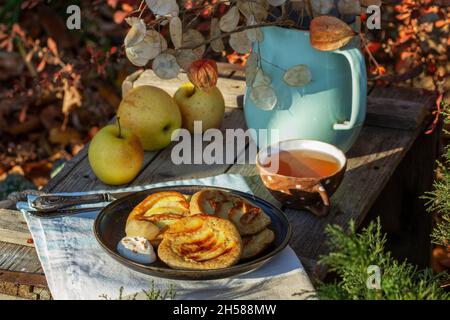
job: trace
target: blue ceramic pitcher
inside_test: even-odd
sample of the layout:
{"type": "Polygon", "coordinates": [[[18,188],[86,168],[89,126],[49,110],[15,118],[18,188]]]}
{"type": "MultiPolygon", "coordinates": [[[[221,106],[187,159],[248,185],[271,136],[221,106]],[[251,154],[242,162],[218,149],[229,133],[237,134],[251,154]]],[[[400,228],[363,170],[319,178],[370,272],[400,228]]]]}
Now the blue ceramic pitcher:
{"type": "Polygon", "coordinates": [[[303,139],[318,140],[335,145],[345,152],[349,150],[356,140],[364,122],[366,111],[367,77],[364,58],[359,49],[350,44],[339,50],[328,52],[318,51],[310,46],[309,32],[275,27],[266,27],[262,29],[264,36],[264,41],[260,43],[260,50],[256,46],[252,52],[260,52],[262,59],[261,63],[263,71],[270,76],[272,81],[271,85],[277,94],[278,102],[274,109],[269,111],[263,110],[254,105],[249,96],[250,88],[247,89],[244,105],[245,115],[248,128],[255,129],[274,129],[279,130],[277,138],[275,134],[266,141],[258,141],[258,146],[262,148],[269,144],[291,139],[303,139]],[[296,65],[307,65],[312,75],[312,81],[304,87],[292,87],[286,84],[283,79],[284,71],[296,65]]]}

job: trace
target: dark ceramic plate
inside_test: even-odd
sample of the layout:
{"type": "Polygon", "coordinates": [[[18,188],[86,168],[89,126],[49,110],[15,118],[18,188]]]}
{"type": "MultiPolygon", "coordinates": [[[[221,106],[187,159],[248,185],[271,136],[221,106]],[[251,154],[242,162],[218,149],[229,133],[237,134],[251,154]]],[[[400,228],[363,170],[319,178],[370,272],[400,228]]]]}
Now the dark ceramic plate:
{"type": "Polygon", "coordinates": [[[284,213],[271,204],[264,200],[249,194],[233,190],[223,188],[199,186],[171,186],[152,189],[134,193],[113,202],[103,209],[96,218],[94,225],[94,232],[97,240],[107,253],[119,262],[128,267],[137,271],[154,276],[164,278],[184,280],[204,280],[225,278],[240,275],[254,270],[260,267],[285,248],[290,240],[291,232],[291,227],[284,213]],[[118,253],[116,248],[118,243],[125,235],[125,224],[128,216],[132,209],[146,197],[151,194],[166,191],[177,191],[184,194],[193,194],[205,188],[209,188],[226,191],[242,197],[261,207],[273,222],[269,228],[275,232],[275,240],[271,246],[258,256],[249,260],[242,261],[231,267],[221,269],[196,271],[188,270],[178,270],[172,269],[158,259],[155,263],[147,265],[134,262],[123,257],[118,253]]]}

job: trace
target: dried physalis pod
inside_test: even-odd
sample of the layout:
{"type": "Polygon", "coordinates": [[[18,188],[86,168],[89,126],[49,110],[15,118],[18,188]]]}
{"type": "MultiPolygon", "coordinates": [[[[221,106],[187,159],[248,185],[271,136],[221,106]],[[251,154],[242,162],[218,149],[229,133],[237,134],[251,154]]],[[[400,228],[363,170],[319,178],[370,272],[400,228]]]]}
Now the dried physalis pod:
{"type": "Polygon", "coordinates": [[[204,91],[208,91],[212,88],[216,86],[218,78],[218,70],[216,62],[212,60],[202,59],[192,63],[189,69],[188,76],[189,80],[198,88],[204,91]]]}
{"type": "Polygon", "coordinates": [[[320,16],[313,19],[311,23],[310,30],[310,39],[312,47],[318,50],[325,51],[331,51],[336,50],[346,45],[351,41],[355,34],[352,28],[344,22],[337,18],[330,16],[320,16]]]}

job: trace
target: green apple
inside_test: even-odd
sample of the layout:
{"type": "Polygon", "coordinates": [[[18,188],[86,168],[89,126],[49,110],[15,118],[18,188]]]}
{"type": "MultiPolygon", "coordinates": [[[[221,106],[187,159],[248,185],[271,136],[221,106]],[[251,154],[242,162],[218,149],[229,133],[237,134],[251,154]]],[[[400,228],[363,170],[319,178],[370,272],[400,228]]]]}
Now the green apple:
{"type": "Polygon", "coordinates": [[[122,185],[131,182],[139,173],[143,163],[144,157],[144,150],[138,137],[129,130],[121,128],[119,123],[118,125],[109,125],[100,130],[94,137],[91,142],[88,151],[88,155],[90,166],[97,177],[106,184],[111,185],[122,185]]]}
{"type": "Polygon", "coordinates": [[[222,94],[217,87],[213,87],[208,92],[195,87],[192,83],[186,83],[179,88],[174,97],[181,111],[183,128],[188,129],[192,134],[194,130],[194,121],[202,121],[202,127],[203,131],[212,128],[220,128],[222,122],[224,117],[225,109],[225,102],[222,94]]]}
{"type": "Polygon", "coordinates": [[[181,127],[181,114],[177,105],[171,96],[163,90],[159,88],[151,86],[139,86],[129,91],[120,104],[117,115],[121,120],[123,127],[129,129],[138,136],[145,150],[150,151],[154,151],[162,149],[171,143],[171,137],[173,132],[181,127]]]}

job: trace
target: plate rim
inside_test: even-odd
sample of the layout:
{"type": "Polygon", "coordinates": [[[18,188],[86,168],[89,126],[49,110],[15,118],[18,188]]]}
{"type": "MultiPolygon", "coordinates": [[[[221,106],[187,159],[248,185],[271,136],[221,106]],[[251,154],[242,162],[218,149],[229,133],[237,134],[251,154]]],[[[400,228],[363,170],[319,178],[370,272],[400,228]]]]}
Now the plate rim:
{"type": "MultiPolygon", "coordinates": [[[[200,279],[202,275],[206,277],[215,275],[220,271],[232,273],[235,271],[234,275],[244,274],[250,272],[247,270],[253,271],[273,258],[287,247],[292,237],[292,226],[287,216],[283,211],[264,199],[253,194],[229,188],[223,187],[203,185],[181,185],[165,186],[146,189],[134,192],[110,203],[100,211],[95,219],[93,226],[93,230],[97,243],[111,256],[125,266],[142,273],[146,272],[138,270],[141,268],[150,272],[167,274],[169,276],[175,276],[179,277],[180,272],[186,275],[186,280],[190,280],[196,278],[200,279]],[[278,214],[286,224],[287,228],[287,232],[285,237],[281,244],[266,254],[254,260],[247,261],[242,264],[237,264],[226,268],[202,270],[176,269],[168,267],[157,267],[138,263],[124,257],[112,250],[101,240],[100,230],[100,222],[109,208],[116,205],[118,201],[126,201],[127,198],[152,191],[161,192],[171,188],[184,188],[213,189],[231,192],[246,197],[256,199],[262,202],[278,214]],[[239,272],[241,268],[248,271],[239,272]],[[252,265],[255,268],[251,269],[252,265]]],[[[229,278],[229,275],[221,278],[229,278]]]]}

